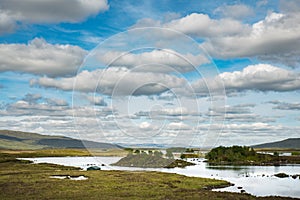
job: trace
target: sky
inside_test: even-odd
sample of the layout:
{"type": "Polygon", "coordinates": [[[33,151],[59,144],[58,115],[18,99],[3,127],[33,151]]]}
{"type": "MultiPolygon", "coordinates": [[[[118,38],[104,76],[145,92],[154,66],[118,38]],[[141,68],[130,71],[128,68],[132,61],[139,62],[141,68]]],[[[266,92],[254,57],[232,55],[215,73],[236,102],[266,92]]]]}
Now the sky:
{"type": "Polygon", "coordinates": [[[223,1],[171,0],[134,1],[100,0],[23,0],[0,0],[0,128],[5,129],[33,132],[50,135],[59,135],[102,142],[118,143],[124,145],[148,145],[206,147],[222,145],[251,145],[300,136],[300,0],[223,1]]]}

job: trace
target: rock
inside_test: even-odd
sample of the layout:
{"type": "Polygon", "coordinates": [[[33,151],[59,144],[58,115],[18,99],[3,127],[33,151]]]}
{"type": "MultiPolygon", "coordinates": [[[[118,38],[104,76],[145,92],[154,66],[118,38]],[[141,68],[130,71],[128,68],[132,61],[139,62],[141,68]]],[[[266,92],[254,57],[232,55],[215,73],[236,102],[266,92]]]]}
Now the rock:
{"type": "Polygon", "coordinates": [[[295,179],[299,178],[300,180],[300,175],[296,174],[291,176],[294,180],[295,179]]]}
{"type": "Polygon", "coordinates": [[[279,174],[275,174],[273,175],[279,178],[285,178],[290,176],[284,173],[277,173],[279,174]]]}
{"type": "Polygon", "coordinates": [[[245,193],[246,191],[245,190],[241,190],[241,193],[245,193]]]}
{"type": "Polygon", "coordinates": [[[101,168],[97,166],[92,166],[87,168],[88,171],[93,170],[101,170],[101,168]]]}
{"type": "Polygon", "coordinates": [[[244,187],[239,186],[236,188],[241,189],[244,187]]]}

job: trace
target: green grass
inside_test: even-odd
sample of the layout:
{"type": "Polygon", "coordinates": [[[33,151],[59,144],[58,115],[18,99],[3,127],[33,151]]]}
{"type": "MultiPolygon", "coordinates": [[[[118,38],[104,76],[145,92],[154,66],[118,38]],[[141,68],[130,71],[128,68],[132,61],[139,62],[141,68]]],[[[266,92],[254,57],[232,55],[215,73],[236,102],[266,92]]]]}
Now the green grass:
{"type": "Polygon", "coordinates": [[[44,148],[46,146],[38,145],[34,144],[34,141],[29,140],[25,142],[13,141],[9,141],[4,139],[0,139],[0,147],[4,149],[17,149],[15,148],[27,150],[31,149],[31,150],[44,148]]]}
{"type": "Polygon", "coordinates": [[[128,152],[122,149],[94,149],[90,150],[82,149],[48,149],[28,150],[10,150],[2,149],[1,151],[0,149],[0,153],[4,153],[12,155],[16,157],[51,157],[72,156],[118,156],[123,157],[121,156],[126,156],[128,152]]]}
{"type": "Polygon", "coordinates": [[[22,161],[16,160],[14,154],[7,154],[1,153],[0,158],[0,199],[96,199],[114,200],[123,199],[176,199],[193,199],[210,200],[227,199],[233,200],[242,199],[246,200],[259,199],[290,199],[288,198],[277,198],[273,197],[265,198],[257,198],[250,195],[244,194],[213,192],[204,188],[210,188],[228,185],[228,182],[211,179],[190,177],[174,174],[155,172],[143,172],[137,171],[133,172],[117,171],[81,171],[77,168],[60,166],[51,164],[32,164],[28,161],[22,161]],[[76,176],[83,175],[89,178],[87,180],[77,181],[66,179],[61,180],[50,178],[53,175],[69,175],[76,176]]]}
{"type": "Polygon", "coordinates": [[[76,148],[85,149],[87,146],[89,149],[94,148],[101,148],[106,149],[123,148],[117,145],[106,143],[102,143],[90,141],[75,139],[62,136],[42,135],[41,134],[25,132],[8,130],[0,130],[0,149],[25,150],[45,149],[58,148],[76,148]]]}

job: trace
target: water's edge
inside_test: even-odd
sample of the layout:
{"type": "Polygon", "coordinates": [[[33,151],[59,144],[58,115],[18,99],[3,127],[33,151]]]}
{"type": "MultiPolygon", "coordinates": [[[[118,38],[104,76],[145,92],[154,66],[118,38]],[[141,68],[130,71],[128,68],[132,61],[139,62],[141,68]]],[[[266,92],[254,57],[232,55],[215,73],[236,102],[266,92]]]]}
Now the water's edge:
{"type": "Polygon", "coordinates": [[[223,188],[213,189],[213,191],[244,192],[248,193],[255,196],[280,196],[300,198],[300,190],[297,189],[300,183],[300,179],[294,179],[290,177],[286,178],[278,178],[273,175],[277,173],[296,174],[300,174],[300,165],[293,165],[276,167],[272,166],[234,166],[236,167],[228,166],[210,166],[201,159],[193,159],[188,161],[193,162],[197,165],[181,168],[175,168],[171,169],[161,168],[148,168],[126,167],[111,166],[111,164],[116,162],[123,157],[44,157],[42,158],[20,158],[18,159],[34,161],[32,163],[49,163],[70,166],[79,167],[85,170],[87,167],[96,165],[101,167],[101,170],[114,170],[137,171],[135,170],[144,171],[156,171],[170,173],[174,173],[194,177],[213,178],[227,181],[235,185],[223,188]]]}

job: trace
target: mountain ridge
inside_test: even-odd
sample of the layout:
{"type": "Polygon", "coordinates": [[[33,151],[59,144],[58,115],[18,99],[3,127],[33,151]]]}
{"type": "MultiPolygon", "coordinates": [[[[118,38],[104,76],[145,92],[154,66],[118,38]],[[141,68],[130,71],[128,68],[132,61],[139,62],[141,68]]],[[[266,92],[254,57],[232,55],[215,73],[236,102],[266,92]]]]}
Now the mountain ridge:
{"type": "Polygon", "coordinates": [[[62,148],[79,148],[77,149],[92,148],[107,149],[122,148],[120,145],[107,143],[97,142],[85,140],[81,140],[68,137],[64,136],[59,136],[43,135],[36,133],[26,132],[20,131],[4,130],[0,130],[0,149],[39,149],[62,148]]]}
{"type": "Polygon", "coordinates": [[[254,145],[253,145],[250,147],[257,148],[287,148],[296,149],[300,149],[300,138],[289,138],[282,140],[273,142],[265,143],[254,145]]]}

